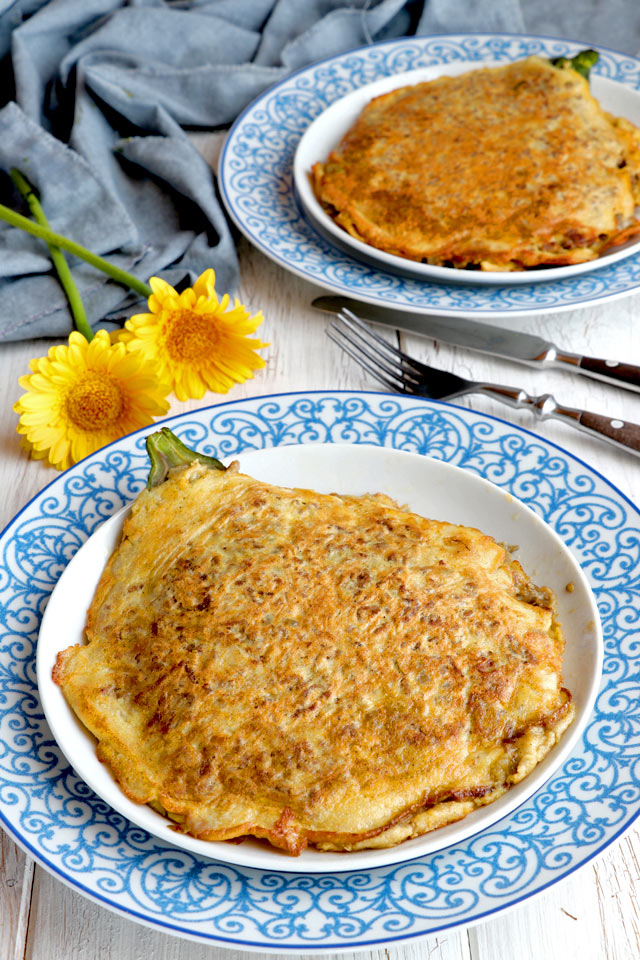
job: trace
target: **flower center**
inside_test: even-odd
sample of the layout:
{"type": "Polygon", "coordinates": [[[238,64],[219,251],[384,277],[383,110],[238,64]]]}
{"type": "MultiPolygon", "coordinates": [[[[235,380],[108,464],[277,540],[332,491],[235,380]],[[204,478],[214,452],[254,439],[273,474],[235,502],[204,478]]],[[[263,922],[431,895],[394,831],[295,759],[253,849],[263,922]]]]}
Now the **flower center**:
{"type": "Polygon", "coordinates": [[[174,362],[182,362],[191,363],[195,361],[209,359],[217,346],[218,337],[216,329],[210,319],[188,311],[184,311],[172,316],[166,335],[165,343],[167,351],[174,362]]]}
{"type": "Polygon", "coordinates": [[[123,409],[123,397],[119,388],[108,375],[94,372],[87,372],[73,385],[66,395],[65,402],[66,414],[76,427],[86,430],[96,430],[103,429],[118,419],[123,409]]]}

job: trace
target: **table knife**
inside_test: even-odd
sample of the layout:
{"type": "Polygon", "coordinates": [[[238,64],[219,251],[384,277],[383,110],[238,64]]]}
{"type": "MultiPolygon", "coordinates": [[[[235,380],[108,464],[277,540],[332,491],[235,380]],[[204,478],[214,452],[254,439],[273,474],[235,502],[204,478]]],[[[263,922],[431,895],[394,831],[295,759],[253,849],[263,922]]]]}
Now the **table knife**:
{"type": "Polygon", "coordinates": [[[562,369],[587,376],[640,393],[640,366],[624,362],[595,358],[567,352],[541,337],[457,317],[437,317],[378,306],[339,296],[322,296],[312,301],[312,306],[322,312],[336,314],[343,309],[348,309],[362,319],[419,334],[436,340],[503,358],[511,359],[533,367],[562,369]]]}

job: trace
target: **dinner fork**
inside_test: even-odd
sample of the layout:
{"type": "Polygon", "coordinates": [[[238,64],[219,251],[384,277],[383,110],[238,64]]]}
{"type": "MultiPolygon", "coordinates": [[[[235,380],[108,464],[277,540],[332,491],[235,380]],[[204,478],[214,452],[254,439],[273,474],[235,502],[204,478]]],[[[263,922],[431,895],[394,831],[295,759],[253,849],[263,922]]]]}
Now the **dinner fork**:
{"type": "Polygon", "coordinates": [[[382,384],[392,391],[437,400],[449,400],[469,394],[485,394],[515,408],[529,408],[540,421],[550,418],[559,420],[600,439],[606,440],[621,449],[640,455],[640,425],[630,422],[560,405],[550,393],[532,397],[520,388],[498,384],[472,381],[451,373],[429,366],[411,357],[376,334],[350,310],[344,309],[338,314],[338,322],[333,322],[327,329],[328,336],[347,354],[382,384]]]}

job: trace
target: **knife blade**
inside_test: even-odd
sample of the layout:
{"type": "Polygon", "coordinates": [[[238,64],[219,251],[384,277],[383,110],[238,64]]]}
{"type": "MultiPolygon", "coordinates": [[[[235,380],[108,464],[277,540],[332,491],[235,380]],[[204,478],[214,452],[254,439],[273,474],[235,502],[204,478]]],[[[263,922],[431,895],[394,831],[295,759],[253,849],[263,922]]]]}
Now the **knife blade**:
{"type": "Polygon", "coordinates": [[[541,337],[457,317],[437,317],[378,306],[339,296],[322,296],[312,300],[312,306],[323,313],[336,314],[345,309],[349,310],[361,319],[422,335],[429,338],[502,358],[511,359],[533,367],[561,369],[586,376],[640,393],[640,366],[617,361],[590,357],[565,351],[541,337]]]}

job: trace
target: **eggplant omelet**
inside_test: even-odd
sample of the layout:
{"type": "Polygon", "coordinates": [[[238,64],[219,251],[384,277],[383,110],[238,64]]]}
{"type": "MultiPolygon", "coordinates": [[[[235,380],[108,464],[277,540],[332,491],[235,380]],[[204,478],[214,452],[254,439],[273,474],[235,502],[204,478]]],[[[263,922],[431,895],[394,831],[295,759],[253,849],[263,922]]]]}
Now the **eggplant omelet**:
{"type": "Polygon", "coordinates": [[[384,252],[434,265],[490,271],[510,271],[578,263],[594,259],[640,233],[640,131],[627,120],[607,115],[590,93],[588,80],[578,68],[587,51],[573,60],[551,61],[535,56],[497,68],[485,68],[396,89],[371,101],[327,161],[314,164],[312,178],[315,194],[326,212],[352,236],[384,252]]]}
{"type": "Polygon", "coordinates": [[[102,576],[88,614],[85,643],[60,652],[53,674],[74,711],[98,741],[97,751],[129,798],[173,818],[177,829],[204,840],[216,841],[252,835],[296,855],[306,846],[344,851],[391,846],[462,818],[477,807],[492,802],[533,770],[569,726],[575,709],[560,677],[564,641],[550,590],[534,586],[503,547],[477,529],[424,519],[380,495],[349,496],[275,487],[231,469],[211,469],[197,459],[171,471],[167,480],[140,494],[124,524],[122,538],[102,576]]]}

